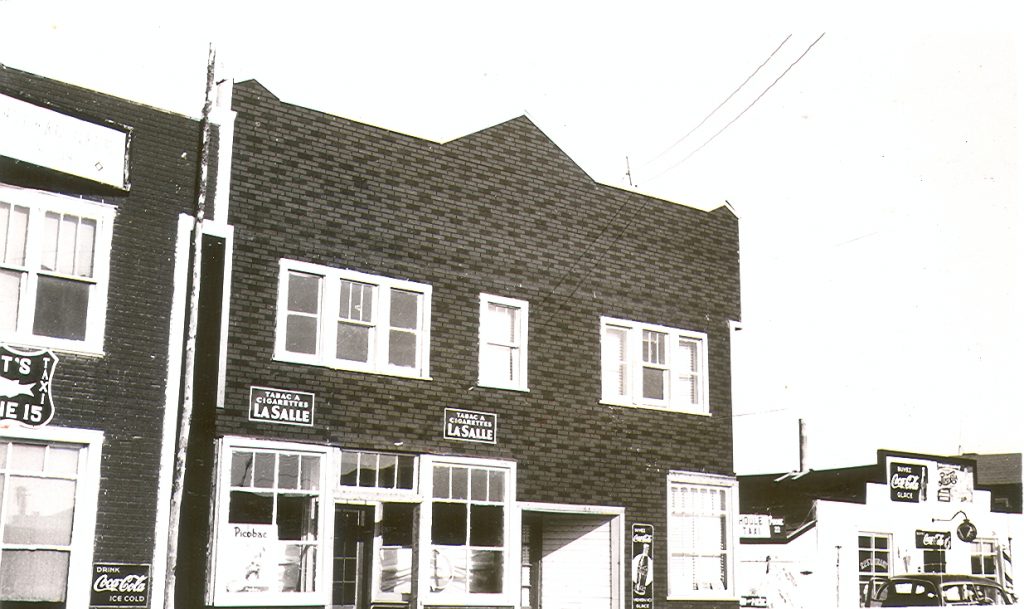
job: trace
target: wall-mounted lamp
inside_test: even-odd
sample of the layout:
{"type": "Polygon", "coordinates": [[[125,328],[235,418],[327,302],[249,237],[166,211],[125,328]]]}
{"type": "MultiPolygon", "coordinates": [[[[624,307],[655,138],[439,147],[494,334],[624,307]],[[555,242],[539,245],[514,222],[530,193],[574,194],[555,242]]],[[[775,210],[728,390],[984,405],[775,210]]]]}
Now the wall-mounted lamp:
{"type": "Polygon", "coordinates": [[[971,523],[967,516],[962,510],[958,510],[950,519],[931,518],[931,522],[948,522],[954,520],[959,515],[963,515],[963,521],[957,527],[957,537],[964,542],[971,542],[975,540],[977,536],[977,529],[975,525],[971,523]]]}

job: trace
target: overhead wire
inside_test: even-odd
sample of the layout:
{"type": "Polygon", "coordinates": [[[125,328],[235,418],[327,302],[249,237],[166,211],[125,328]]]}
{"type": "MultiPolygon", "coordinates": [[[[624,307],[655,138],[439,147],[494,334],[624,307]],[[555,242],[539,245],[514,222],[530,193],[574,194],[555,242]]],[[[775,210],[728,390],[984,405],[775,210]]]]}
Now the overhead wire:
{"type": "Polygon", "coordinates": [[[792,36],[792,34],[788,34],[783,40],[759,66],[738,86],[697,124],[681,137],[653,158],[643,163],[639,168],[645,167],[658,160],[684,141],[707,122],[712,116],[735,96],[773,58],[792,36]]]}
{"type": "Polygon", "coordinates": [[[812,42],[772,83],[735,117],[727,123],[700,146],[691,152],[682,159],[650,178],[648,180],[653,180],[657,179],[684,163],[699,152],[739,119],[769,92],[787,73],[801,61],[820,40],[824,37],[825,33],[822,33],[819,37],[812,42]]]}

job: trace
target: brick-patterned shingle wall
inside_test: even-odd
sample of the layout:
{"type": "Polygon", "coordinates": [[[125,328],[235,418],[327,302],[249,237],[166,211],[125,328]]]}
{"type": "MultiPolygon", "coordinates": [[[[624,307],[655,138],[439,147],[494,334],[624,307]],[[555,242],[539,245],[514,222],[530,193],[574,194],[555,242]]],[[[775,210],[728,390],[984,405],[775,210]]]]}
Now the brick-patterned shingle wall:
{"type": "Polygon", "coordinates": [[[118,207],[114,225],[103,357],[57,352],[60,359],[52,385],[56,413],[50,426],[96,429],[105,432],[95,548],[96,561],[150,563],[152,558],[162,421],[164,410],[173,267],[178,214],[193,210],[199,140],[199,124],[191,119],[41,77],[0,65],[0,93],[92,122],[125,126],[131,130],[130,157],[130,191],[123,194],[85,197],[118,207]]]}
{"type": "MultiPolygon", "coordinates": [[[[446,144],[436,144],[279,102],[257,83],[236,84],[233,109],[238,110],[230,222],[236,227],[226,405],[216,425],[219,434],[316,442],[360,448],[493,457],[517,461],[519,501],[626,506],[626,522],[652,522],[658,535],[657,556],[665,557],[665,486],[669,470],[732,474],[729,320],[739,320],[738,230],[735,216],[724,207],[710,213],[596,184],[529,121],[521,117],[446,144]],[[379,376],[273,361],[275,308],[280,257],[432,284],[430,381],[379,376]],[[708,333],[712,417],[600,405],[600,316],[604,315],[708,333]],[[530,301],[529,393],[476,387],[479,298],[481,291],[530,301]],[[316,424],[312,429],[247,421],[248,389],[253,384],[315,392],[316,424]],[[495,446],[441,440],[441,419],[445,406],[498,413],[498,442],[495,446]]],[[[654,598],[665,599],[665,560],[660,559],[654,598]]]]}

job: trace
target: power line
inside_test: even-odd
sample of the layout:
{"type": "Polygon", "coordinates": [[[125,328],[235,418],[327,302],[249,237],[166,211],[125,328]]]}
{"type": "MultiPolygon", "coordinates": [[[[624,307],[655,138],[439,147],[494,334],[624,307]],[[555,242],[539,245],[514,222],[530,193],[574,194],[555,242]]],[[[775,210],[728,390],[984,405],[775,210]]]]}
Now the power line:
{"type": "Polygon", "coordinates": [[[786,36],[786,37],[756,69],[737,87],[696,125],[685,134],[653,158],[642,164],[640,169],[656,161],[688,138],[692,134],[701,127],[720,109],[727,103],[767,64],[777,53],[792,36],[792,34],[786,36]]]}
{"type": "Polygon", "coordinates": [[[798,63],[803,59],[825,34],[823,32],[819,37],[812,42],[803,53],[786,68],[771,84],[734,118],[725,125],[700,146],[694,150],[684,158],[649,179],[652,180],[657,179],[685,162],[709,144],[747,112],[766,94],[798,63]]]}

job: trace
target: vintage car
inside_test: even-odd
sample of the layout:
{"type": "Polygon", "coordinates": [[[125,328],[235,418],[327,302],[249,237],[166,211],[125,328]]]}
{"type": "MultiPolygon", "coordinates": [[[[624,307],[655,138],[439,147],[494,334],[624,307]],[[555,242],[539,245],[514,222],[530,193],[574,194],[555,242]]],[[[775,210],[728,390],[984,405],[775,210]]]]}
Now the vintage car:
{"type": "Polygon", "coordinates": [[[1017,600],[997,583],[989,579],[972,575],[960,575],[940,573],[919,573],[889,577],[873,586],[874,595],[866,604],[870,607],[970,606],[989,605],[1014,605],[1017,600]]]}

